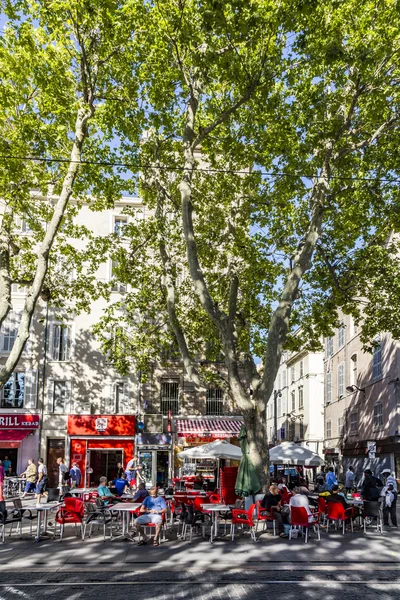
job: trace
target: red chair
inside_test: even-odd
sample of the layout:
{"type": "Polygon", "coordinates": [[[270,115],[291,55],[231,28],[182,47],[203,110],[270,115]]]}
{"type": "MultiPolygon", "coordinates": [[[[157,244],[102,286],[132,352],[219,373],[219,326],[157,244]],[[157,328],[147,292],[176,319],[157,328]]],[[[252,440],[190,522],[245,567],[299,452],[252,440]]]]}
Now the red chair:
{"type": "Polygon", "coordinates": [[[311,522],[309,520],[309,516],[305,507],[298,507],[290,506],[291,520],[291,526],[289,532],[289,541],[292,536],[292,527],[298,527],[305,528],[305,544],[308,540],[308,532],[310,527],[314,527],[317,531],[318,537],[318,541],[320,541],[320,530],[319,526],[320,522],[320,512],[313,513],[311,522]]]}
{"type": "Polygon", "coordinates": [[[293,495],[292,493],[288,492],[284,489],[280,491],[281,497],[281,501],[282,505],[289,504],[290,499],[293,495]]]}
{"type": "Polygon", "coordinates": [[[248,525],[250,529],[251,538],[255,543],[257,541],[255,532],[254,521],[253,521],[256,504],[252,504],[247,512],[242,509],[232,509],[231,533],[230,531],[232,541],[234,541],[235,528],[236,524],[248,525]]]}
{"type": "Polygon", "coordinates": [[[221,498],[219,494],[211,494],[209,497],[209,503],[216,504],[220,504],[221,502],[221,498]]]}
{"type": "Polygon", "coordinates": [[[323,522],[325,523],[327,514],[327,502],[325,498],[323,497],[319,497],[318,502],[318,511],[323,518],[323,522]]]}
{"type": "Polygon", "coordinates": [[[266,509],[261,506],[261,502],[257,500],[256,504],[257,516],[256,531],[257,533],[259,521],[264,523],[264,530],[267,522],[272,522],[273,526],[273,534],[275,537],[276,533],[276,520],[272,513],[266,509]]]}
{"type": "MultiPolygon", "coordinates": [[[[71,498],[67,497],[64,501],[64,506],[59,509],[56,514],[55,521],[56,523],[60,524],[60,541],[63,537],[64,527],[67,524],[74,524],[76,529],[76,525],[79,524],[80,526],[82,540],[84,540],[84,530],[83,523],[85,504],[83,501],[76,498],[71,498]]],[[[56,534],[56,528],[55,526],[54,538],[56,534]]]]}
{"type": "MultiPolygon", "coordinates": [[[[162,541],[166,541],[165,530],[166,532],[166,514],[162,512],[161,518],[162,516],[162,526],[160,532],[160,539],[162,535],[162,541]]],[[[151,530],[156,528],[156,524],[152,523],[148,523],[148,524],[139,526],[144,528],[145,535],[146,533],[146,529],[149,528],[150,530],[149,535],[151,534],[151,530]]],[[[138,530],[138,541],[140,544],[141,540],[141,536],[140,527],[138,530]]]]}
{"type": "Polygon", "coordinates": [[[329,530],[329,522],[332,521],[336,523],[342,523],[342,530],[343,536],[345,533],[345,528],[346,520],[350,518],[351,530],[353,533],[353,524],[354,510],[352,507],[345,509],[341,503],[337,502],[331,502],[327,501],[327,533],[329,530]]]}

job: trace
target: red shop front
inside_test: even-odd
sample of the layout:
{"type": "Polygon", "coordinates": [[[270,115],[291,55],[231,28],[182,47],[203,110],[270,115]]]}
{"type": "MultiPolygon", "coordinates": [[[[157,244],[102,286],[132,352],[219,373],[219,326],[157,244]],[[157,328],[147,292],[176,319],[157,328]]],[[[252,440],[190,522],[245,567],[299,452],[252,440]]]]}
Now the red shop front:
{"type": "Polygon", "coordinates": [[[125,468],[127,463],[134,456],[134,448],[135,417],[118,415],[69,415],[68,420],[68,434],[70,441],[70,462],[76,462],[84,475],[81,487],[94,487],[99,485],[99,477],[104,476],[110,481],[117,475],[117,465],[120,461],[125,468]]]}

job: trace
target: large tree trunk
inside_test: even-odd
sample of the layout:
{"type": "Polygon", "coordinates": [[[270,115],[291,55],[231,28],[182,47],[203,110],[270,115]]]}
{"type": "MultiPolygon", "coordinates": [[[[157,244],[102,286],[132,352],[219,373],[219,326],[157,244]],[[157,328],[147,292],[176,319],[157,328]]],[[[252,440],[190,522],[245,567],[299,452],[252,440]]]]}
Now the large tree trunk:
{"type": "MultiPolygon", "coordinates": [[[[244,421],[247,431],[247,438],[249,446],[249,456],[259,476],[263,491],[268,487],[270,479],[269,464],[269,455],[268,442],[265,425],[266,421],[265,416],[265,411],[261,414],[257,408],[254,408],[243,412],[244,421]]],[[[249,405],[252,403],[249,397],[249,405]]]]}

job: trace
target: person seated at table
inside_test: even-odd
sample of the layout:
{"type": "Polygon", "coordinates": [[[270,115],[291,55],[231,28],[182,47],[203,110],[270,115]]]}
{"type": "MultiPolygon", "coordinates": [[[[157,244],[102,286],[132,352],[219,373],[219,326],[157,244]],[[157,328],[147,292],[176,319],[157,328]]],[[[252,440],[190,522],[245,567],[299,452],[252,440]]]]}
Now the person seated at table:
{"type": "Polygon", "coordinates": [[[313,514],[310,508],[308,496],[302,493],[301,492],[301,488],[297,486],[293,490],[294,495],[290,498],[289,503],[289,507],[301,507],[305,508],[307,513],[309,522],[313,521],[313,514]]]}
{"type": "Polygon", "coordinates": [[[314,492],[318,494],[328,492],[328,487],[323,478],[322,477],[318,477],[314,488],[314,492]]]}
{"type": "Polygon", "coordinates": [[[273,516],[276,521],[280,538],[281,537],[288,537],[284,532],[284,524],[287,524],[288,521],[286,513],[282,513],[281,506],[281,497],[278,488],[276,484],[271,484],[269,490],[264,496],[261,502],[261,508],[262,508],[270,512],[271,516],[273,516]]]}
{"type": "Polygon", "coordinates": [[[194,481],[193,489],[198,490],[202,490],[204,486],[204,479],[201,473],[196,473],[196,475],[194,481]]]}
{"type": "MultiPolygon", "coordinates": [[[[137,518],[136,518],[134,523],[138,532],[140,530],[140,526],[149,524],[150,523],[155,524],[155,535],[153,543],[154,547],[159,545],[159,536],[163,521],[162,517],[167,511],[167,507],[164,498],[158,496],[158,492],[157,487],[153,486],[150,490],[150,495],[145,498],[140,509],[141,515],[137,518]]],[[[148,539],[145,536],[137,545],[143,545],[147,543],[148,539]]]]}
{"type": "Polygon", "coordinates": [[[349,507],[344,495],[340,492],[338,484],[332,486],[331,493],[325,498],[327,502],[332,502],[341,503],[342,505],[345,510],[349,507]]]}
{"type": "Polygon", "coordinates": [[[6,476],[11,477],[16,477],[16,473],[13,469],[12,465],[11,464],[6,472],[6,476]]]}
{"type": "Polygon", "coordinates": [[[129,493],[130,489],[127,479],[126,473],[122,473],[120,477],[119,477],[113,481],[113,484],[115,488],[117,496],[121,496],[126,493],[129,493]]]}
{"type": "Polygon", "coordinates": [[[98,486],[97,491],[99,496],[104,502],[107,507],[110,504],[114,504],[118,503],[118,501],[112,493],[107,485],[107,478],[105,477],[101,477],[99,481],[100,485],[98,486]]]}
{"type": "Polygon", "coordinates": [[[278,488],[279,490],[285,492],[283,493],[289,494],[289,489],[287,485],[287,481],[285,477],[283,477],[280,479],[280,483],[278,484],[278,488]]]}
{"type": "Polygon", "coordinates": [[[143,502],[143,501],[149,494],[146,488],[144,483],[140,483],[136,492],[134,496],[133,497],[133,501],[136,502],[143,502]]]}

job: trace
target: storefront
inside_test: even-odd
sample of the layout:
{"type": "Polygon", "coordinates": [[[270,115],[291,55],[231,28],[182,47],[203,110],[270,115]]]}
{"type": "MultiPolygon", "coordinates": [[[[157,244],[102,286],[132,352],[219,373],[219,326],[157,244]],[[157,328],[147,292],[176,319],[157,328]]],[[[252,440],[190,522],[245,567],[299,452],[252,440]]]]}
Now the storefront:
{"type": "Polygon", "coordinates": [[[11,462],[13,471],[19,473],[25,470],[29,458],[33,458],[36,463],[38,456],[40,418],[38,414],[2,413],[0,416],[0,459],[2,460],[7,456],[11,462]]]}
{"type": "Polygon", "coordinates": [[[174,451],[175,476],[186,476],[193,475],[195,471],[200,472],[204,478],[210,479],[215,477],[215,461],[211,460],[203,459],[201,463],[193,461],[187,461],[183,464],[177,460],[177,454],[184,449],[191,446],[198,446],[212,442],[218,439],[224,439],[233,444],[239,445],[238,437],[243,421],[243,417],[224,417],[212,418],[203,417],[199,418],[188,418],[176,419],[173,425],[176,437],[176,443],[174,451]]]}
{"type": "Polygon", "coordinates": [[[142,473],[146,481],[146,485],[156,485],[162,488],[166,487],[171,476],[171,471],[170,467],[171,463],[172,437],[172,433],[139,433],[137,436],[137,450],[140,464],[142,465],[142,473]]]}
{"type": "Polygon", "coordinates": [[[125,466],[134,455],[135,416],[117,415],[69,415],[68,420],[68,434],[70,446],[70,462],[76,462],[84,475],[81,485],[87,487],[98,486],[100,476],[105,476],[110,481],[117,475],[117,465],[120,461],[125,466]]]}

